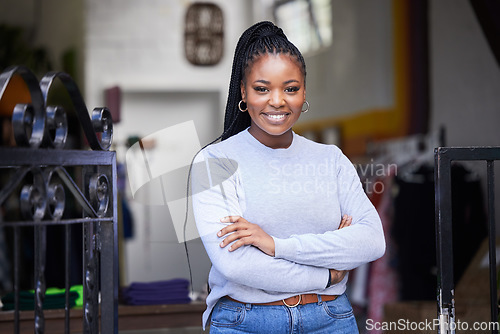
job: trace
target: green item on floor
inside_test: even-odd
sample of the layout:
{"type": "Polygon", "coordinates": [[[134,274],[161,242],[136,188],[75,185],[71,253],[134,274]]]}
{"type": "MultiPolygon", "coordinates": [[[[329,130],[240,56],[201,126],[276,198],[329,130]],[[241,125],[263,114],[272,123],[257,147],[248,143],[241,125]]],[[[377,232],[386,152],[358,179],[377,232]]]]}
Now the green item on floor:
{"type": "MultiPolygon", "coordinates": [[[[65,304],[66,298],[65,293],[65,289],[53,288],[48,288],[46,291],[43,303],[43,309],[56,309],[65,308],[65,304]]],[[[35,294],[33,289],[29,291],[19,291],[19,310],[34,310],[35,306],[35,294]]],[[[70,287],[69,300],[70,309],[78,305],[78,301],[82,307],[83,303],[83,287],[81,286],[74,286],[70,287]]],[[[3,305],[3,310],[13,310],[14,308],[15,297],[14,292],[11,292],[1,298],[3,305]]]]}

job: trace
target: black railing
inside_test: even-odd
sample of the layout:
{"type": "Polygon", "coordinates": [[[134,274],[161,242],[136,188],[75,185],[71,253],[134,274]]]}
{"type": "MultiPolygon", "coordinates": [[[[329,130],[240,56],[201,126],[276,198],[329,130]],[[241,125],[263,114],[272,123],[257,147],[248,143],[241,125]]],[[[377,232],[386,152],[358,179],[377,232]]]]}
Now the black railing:
{"type": "MultiPolygon", "coordinates": [[[[456,324],[455,313],[453,262],[452,225],[452,201],[451,162],[456,161],[486,161],[487,169],[487,183],[489,258],[491,324],[498,324],[497,280],[496,263],[496,249],[494,175],[494,160],[500,160],[500,147],[440,147],[435,149],[435,209],[437,258],[438,272],[438,301],[439,333],[455,333],[456,324]]],[[[492,333],[498,333],[498,326],[492,326],[492,333]]]]}
{"type": "Polygon", "coordinates": [[[77,85],[66,73],[48,73],[39,82],[33,73],[24,67],[13,67],[0,74],[0,99],[19,101],[18,96],[7,96],[8,86],[13,78],[21,78],[29,92],[31,102],[16,103],[12,114],[12,130],[17,147],[0,147],[0,209],[1,213],[0,228],[11,228],[13,237],[12,257],[14,306],[12,325],[14,333],[20,333],[20,285],[23,260],[21,255],[22,229],[33,229],[34,239],[34,265],[33,270],[34,308],[33,321],[35,333],[52,332],[45,327],[44,304],[46,288],[45,270],[47,262],[47,229],[56,226],[64,226],[64,275],[65,298],[64,327],[65,334],[70,332],[70,282],[71,254],[76,250],[71,241],[72,226],[82,226],[82,266],[83,302],[81,331],[85,333],[118,333],[118,283],[116,153],[108,151],[112,140],[112,123],[109,110],[105,108],[95,108],[90,117],[77,85]],[[68,133],[68,111],[53,101],[48,102],[49,91],[55,81],[59,81],[70,98],[74,112],[91,150],[64,149],[68,133]],[[17,205],[7,205],[13,198],[17,205]],[[68,202],[73,204],[71,210],[66,208],[68,202]]]}

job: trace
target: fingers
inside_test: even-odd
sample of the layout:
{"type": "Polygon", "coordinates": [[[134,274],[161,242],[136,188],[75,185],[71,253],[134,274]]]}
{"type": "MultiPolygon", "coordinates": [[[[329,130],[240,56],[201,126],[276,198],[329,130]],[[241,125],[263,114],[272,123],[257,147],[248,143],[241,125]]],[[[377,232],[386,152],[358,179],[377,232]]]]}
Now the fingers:
{"type": "MultiPolygon", "coordinates": [[[[233,251],[234,251],[242,246],[247,245],[251,245],[252,243],[250,240],[250,238],[244,237],[243,238],[239,238],[239,239],[229,246],[228,251],[232,252],[233,251]]],[[[227,238],[222,242],[224,243],[227,239],[227,238]]],[[[227,242],[229,243],[225,243],[226,245],[231,242],[227,242]]]]}
{"type": "Polygon", "coordinates": [[[229,216],[219,219],[223,223],[233,223],[229,225],[220,230],[217,234],[218,237],[221,237],[227,234],[235,231],[240,229],[244,227],[243,224],[239,224],[240,220],[244,223],[248,221],[239,216],[229,216]]]}
{"type": "Polygon", "coordinates": [[[347,270],[340,270],[330,269],[331,281],[332,285],[340,283],[345,277],[348,272],[347,270]]]}
{"type": "Polygon", "coordinates": [[[223,238],[219,245],[223,248],[229,245],[228,250],[233,251],[245,245],[251,245],[258,248],[267,255],[274,256],[275,250],[274,239],[257,225],[251,223],[239,216],[229,216],[221,219],[221,222],[231,223],[230,224],[221,229],[217,234],[218,238],[223,238]]]}
{"type": "MultiPolygon", "coordinates": [[[[221,247],[223,248],[230,244],[234,241],[240,239],[240,240],[251,235],[251,233],[246,229],[242,229],[238,230],[235,230],[235,232],[231,234],[230,234],[221,241],[220,246],[221,247]]],[[[238,248],[244,244],[242,244],[238,242],[234,244],[228,249],[231,251],[238,248]]],[[[223,229],[219,232],[220,236],[224,235],[223,229]]],[[[230,231],[225,231],[225,233],[228,233],[232,231],[230,231]]],[[[233,227],[233,225],[230,226],[233,227]]]]}
{"type": "Polygon", "coordinates": [[[223,248],[232,243],[233,243],[228,249],[229,251],[233,251],[244,245],[249,244],[249,239],[247,238],[253,234],[249,230],[251,224],[243,218],[239,216],[228,216],[221,219],[221,222],[226,223],[233,223],[220,230],[217,234],[218,238],[219,237],[227,236],[220,242],[220,247],[223,248]]]}
{"type": "Polygon", "coordinates": [[[217,234],[217,236],[221,237],[229,233],[247,228],[248,228],[249,224],[251,224],[246,221],[237,221],[221,229],[217,234]]]}
{"type": "Polygon", "coordinates": [[[347,271],[341,271],[337,273],[337,276],[335,282],[337,284],[341,282],[345,277],[347,273],[347,271]]]}
{"type": "Polygon", "coordinates": [[[247,221],[245,219],[240,216],[227,216],[222,218],[219,220],[223,223],[232,223],[243,220],[247,221]]]}
{"type": "Polygon", "coordinates": [[[350,216],[346,214],[344,214],[339,225],[339,229],[350,226],[352,222],[352,216],[350,216]]]}

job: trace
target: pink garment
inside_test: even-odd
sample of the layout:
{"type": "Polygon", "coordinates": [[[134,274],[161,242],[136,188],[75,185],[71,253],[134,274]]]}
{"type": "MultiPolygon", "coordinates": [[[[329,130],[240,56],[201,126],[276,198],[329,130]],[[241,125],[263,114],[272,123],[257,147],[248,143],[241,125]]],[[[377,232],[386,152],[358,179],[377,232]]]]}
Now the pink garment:
{"type": "MultiPolygon", "coordinates": [[[[373,197],[370,197],[378,212],[382,222],[386,244],[386,251],[384,256],[371,263],[370,272],[368,282],[368,300],[367,319],[371,319],[374,323],[384,321],[384,305],[398,300],[398,277],[396,269],[390,263],[394,257],[395,251],[393,242],[391,240],[390,234],[392,222],[391,212],[392,204],[392,184],[393,176],[389,175],[382,180],[377,180],[379,183],[373,197]],[[383,192],[379,191],[383,188],[383,192]]],[[[382,333],[382,331],[373,329],[370,333],[382,333]]]]}

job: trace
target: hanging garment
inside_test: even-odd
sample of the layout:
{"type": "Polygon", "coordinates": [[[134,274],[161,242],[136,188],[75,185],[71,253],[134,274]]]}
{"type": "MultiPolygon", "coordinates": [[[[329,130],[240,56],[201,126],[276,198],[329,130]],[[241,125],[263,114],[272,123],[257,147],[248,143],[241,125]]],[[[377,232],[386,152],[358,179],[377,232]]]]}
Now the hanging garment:
{"type": "MultiPolygon", "coordinates": [[[[384,305],[397,301],[399,297],[398,285],[399,279],[398,274],[394,262],[397,251],[395,248],[394,242],[391,237],[392,219],[392,188],[393,178],[392,174],[378,181],[380,185],[377,189],[380,189],[372,195],[372,200],[379,214],[383,226],[386,243],[386,251],[383,257],[371,263],[368,282],[368,290],[369,302],[367,312],[367,318],[378,323],[384,321],[384,305]]],[[[383,332],[374,330],[373,334],[383,332]]]]}
{"type": "MultiPolygon", "coordinates": [[[[422,165],[410,175],[402,173],[396,177],[397,193],[394,199],[394,222],[392,234],[398,248],[398,271],[400,278],[400,300],[435,300],[436,296],[437,280],[435,222],[435,208],[433,167],[422,165]]],[[[481,242],[487,234],[485,217],[480,180],[461,165],[457,164],[452,166],[451,174],[452,178],[452,207],[454,258],[454,274],[455,284],[459,280],[465,269],[477,250],[481,242]]]]}

